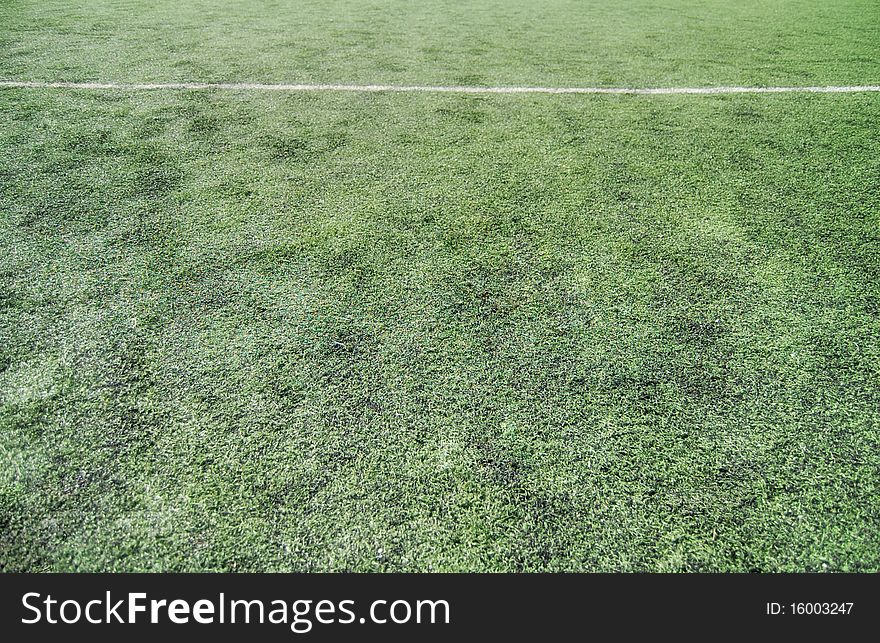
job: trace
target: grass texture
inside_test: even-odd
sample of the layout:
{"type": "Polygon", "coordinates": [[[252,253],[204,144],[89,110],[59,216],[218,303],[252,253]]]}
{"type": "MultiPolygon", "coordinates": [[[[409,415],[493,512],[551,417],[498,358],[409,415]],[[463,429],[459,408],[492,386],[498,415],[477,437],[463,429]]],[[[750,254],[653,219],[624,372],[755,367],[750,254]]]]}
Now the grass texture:
{"type": "MultiPolygon", "coordinates": [[[[343,571],[880,571],[880,103],[879,95],[599,96],[66,91],[0,89],[0,569],[7,571],[343,571]]],[[[20,80],[366,82],[562,85],[867,84],[880,82],[880,16],[872,2],[493,2],[373,2],[4,2],[0,7],[0,77],[20,80]]]]}

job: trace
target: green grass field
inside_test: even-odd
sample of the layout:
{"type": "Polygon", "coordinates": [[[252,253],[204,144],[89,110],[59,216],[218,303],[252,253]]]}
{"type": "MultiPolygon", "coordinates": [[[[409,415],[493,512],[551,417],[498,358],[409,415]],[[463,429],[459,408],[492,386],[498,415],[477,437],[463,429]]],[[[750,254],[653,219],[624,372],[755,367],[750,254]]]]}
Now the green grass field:
{"type": "MultiPolygon", "coordinates": [[[[0,98],[0,569],[7,571],[880,571],[880,93],[642,96],[218,91],[3,89],[0,98]]],[[[83,82],[303,82],[562,86],[867,85],[880,83],[880,10],[875,0],[705,1],[664,0],[284,1],[1,1],[0,79],[83,82]]]]}

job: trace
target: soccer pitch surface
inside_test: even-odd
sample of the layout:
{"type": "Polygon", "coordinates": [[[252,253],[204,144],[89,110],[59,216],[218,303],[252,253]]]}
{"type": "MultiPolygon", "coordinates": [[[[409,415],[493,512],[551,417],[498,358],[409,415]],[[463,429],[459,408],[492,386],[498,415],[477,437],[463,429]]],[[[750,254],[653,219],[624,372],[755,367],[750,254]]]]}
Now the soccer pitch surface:
{"type": "Polygon", "coordinates": [[[880,84],[880,10],[875,0],[546,1],[75,2],[6,0],[0,6],[0,81],[75,84],[0,88],[0,561],[2,570],[499,571],[878,571],[880,555],[880,92],[642,95],[170,88],[143,90],[136,84],[229,83],[561,88],[862,87],[880,84]],[[77,82],[126,85],[87,89],[77,82]]]}

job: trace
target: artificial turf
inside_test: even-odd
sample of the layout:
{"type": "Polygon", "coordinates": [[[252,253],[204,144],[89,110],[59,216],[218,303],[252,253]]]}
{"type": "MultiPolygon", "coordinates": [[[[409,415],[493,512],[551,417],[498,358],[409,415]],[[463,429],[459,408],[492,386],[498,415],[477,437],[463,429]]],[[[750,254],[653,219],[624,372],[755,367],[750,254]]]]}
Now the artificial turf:
{"type": "MultiPolygon", "coordinates": [[[[2,90],[0,100],[0,561],[2,570],[501,571],[879,571],[880,563],[880,94],[683,96],[600,96],[2,90]]],[[[558,85],[875,84],[880,80],[880,17],[873,2],[488,2],[376,2],[4,2],[0,14],[0,77],[18,80],[372,82],[558,85]]]]}

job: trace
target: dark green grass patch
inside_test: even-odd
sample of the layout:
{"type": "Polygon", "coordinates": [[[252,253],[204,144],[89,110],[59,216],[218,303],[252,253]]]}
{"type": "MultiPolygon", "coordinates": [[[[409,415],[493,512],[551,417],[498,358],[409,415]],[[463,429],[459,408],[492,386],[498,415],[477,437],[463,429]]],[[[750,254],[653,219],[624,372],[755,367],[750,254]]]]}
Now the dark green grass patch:
{"type": "Polygon", "coordinates": [[[5,570],[880,570],[880,392],[878,182],[880,100],[875,95],[679,97],[494,96],[61,92],[0,91],[0,441],[0,563],[5,570]]]}

